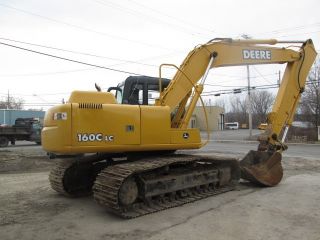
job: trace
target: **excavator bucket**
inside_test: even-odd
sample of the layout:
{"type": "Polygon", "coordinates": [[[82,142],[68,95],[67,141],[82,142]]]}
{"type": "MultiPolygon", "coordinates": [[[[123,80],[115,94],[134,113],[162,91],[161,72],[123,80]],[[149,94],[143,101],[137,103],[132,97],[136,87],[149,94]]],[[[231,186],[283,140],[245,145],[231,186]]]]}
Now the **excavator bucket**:
{"type": "Polygon", "coordinates": [[[270,152],[254,151],[252,150],[240,161],[241,177],[242,178],[258,185],[263,186],[269,187],[277,185],[281,180],[283,176],[283,169],[281,163],[281,157],[282,159],[281,153],[277,152],[270,152]]]}

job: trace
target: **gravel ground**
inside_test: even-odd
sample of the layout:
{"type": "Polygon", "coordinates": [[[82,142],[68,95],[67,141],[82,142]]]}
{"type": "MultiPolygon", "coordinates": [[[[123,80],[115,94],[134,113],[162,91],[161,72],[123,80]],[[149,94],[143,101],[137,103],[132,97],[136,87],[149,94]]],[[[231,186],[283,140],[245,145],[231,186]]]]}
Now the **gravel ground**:
{"type": "Polygon", "coordinates": [[[48,159],[46,153],[42,150],[40,146],[32,144],[28,145],[22,145],[12,146],[5,148],[0,148],[0,173],[16,172],[14,173],[23,172],[29,172],[49,170],[53,164],[53,161],[48,159]]]}
{"type": "MultiPolygon", "coordinates": [[[[66,198],[57,194],[50,188],[48,180],[49,170],[54,160],[49,160],[39,146],[32,145],[28,146],[22,146],[0,149],[0,240],[27,239],[66,239],[70,240],[97,239],[190,239],[253,239],[301,239],[320,240],[320,212],[319,208],[320,196],[320,161],[316,158],[284,157],[283,164],[285,171],[285,176],[283,180],[276,188],[258,188],[244,184],[240,184],[237,190],[172,209],[130,220],[124,220],[107,212],[93,201],[92,197],[77,199],[66,198]]],[[[234,154],[228,152],[229,156],[241,157],[240,153],[234,154]]]]}

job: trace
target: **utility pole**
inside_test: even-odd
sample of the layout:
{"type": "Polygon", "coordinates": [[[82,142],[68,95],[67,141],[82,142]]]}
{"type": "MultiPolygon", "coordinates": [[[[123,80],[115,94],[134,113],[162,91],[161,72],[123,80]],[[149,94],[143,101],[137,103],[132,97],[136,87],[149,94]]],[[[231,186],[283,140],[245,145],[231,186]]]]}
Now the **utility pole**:
{"type": "Polygon", "coordinates": [[[316,111],[317,116],[316,120],[316,124],[318,128],[318,139],[319,141],[320,131],[320,126],[319,126],[320,124],[318,120],[319,120],[320,113],[319,98],[320,84],[320,80],[318,72],[318,68],[315,64],[315,78],[316,90],[315,88],[316,92],[316,97],[317,107],[316,111]]]}
{"type": "Polygon", "coordinates": [[[252,116],[251,105],[251,101],[250,84],[250,72],[249,65],[247,65],[247,72],[248,88],[248,107],[249,123],[249,139],[253,138],[252,137],[252,116]]]}
{"type": "MultiPolygon", "coordinates": [[[[251,103],[250,86],[250,72],[249,65],[245,65],[247,66],[247,71],[248,87],[248,107],[249,123],[249,139],[253,138],[252,137],[252,110],[251,103]]],[[[247,34],[242,34],[242,36],[241,37],[245,39],[251,39],[252,37],[247,34]]]]}
{"type": "Polygon", "coordinates": [[[9,91],[8,89],[7,102],[7,111],[9,109],[10,99],[9,91]]]}

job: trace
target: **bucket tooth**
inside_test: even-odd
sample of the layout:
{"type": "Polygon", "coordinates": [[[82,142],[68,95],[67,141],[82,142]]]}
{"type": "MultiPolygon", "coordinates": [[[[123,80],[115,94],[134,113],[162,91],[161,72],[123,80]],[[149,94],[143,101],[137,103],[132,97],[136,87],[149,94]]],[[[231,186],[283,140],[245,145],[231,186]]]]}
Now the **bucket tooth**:
{"type": "Polygon", "coordinates": [[[281,157],[282,159],[281,153],[277,152],[250,151],[240,162],[241,178],[242,178],[258,185],[263,186],[269,187],[277,185],[281,180],[283,176],[283,169],[281,163],[281,157]]]}

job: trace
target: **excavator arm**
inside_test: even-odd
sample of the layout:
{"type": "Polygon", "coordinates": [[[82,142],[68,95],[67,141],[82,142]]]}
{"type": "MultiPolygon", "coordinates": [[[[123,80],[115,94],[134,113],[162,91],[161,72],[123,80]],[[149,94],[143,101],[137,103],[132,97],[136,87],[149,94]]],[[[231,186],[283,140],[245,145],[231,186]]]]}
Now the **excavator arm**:
{"type": "Polygon", "coordinates": [[[292,123],[293,119],[295,113],[302,93],[303,93],[307,77],[310,69],[317,55],[311,40],[307,40],[301,47],[299,52],[300,56],[299,60],[292,62],[288,63],[284,74],[282,80],[275,102],[272,109],[271,113],[268,114],[267,120],[268,126],[266,132],[268,136],[266,140],[267,143],[274,143],[278,141],[278,137],[282,132],[282,144],[285,140],[286,136],[289,127],[292,123]]]}
{"type": "MultiPolygon", "coordinates": [[[[242,178],[259,184],[265,186],[276,186],[281,180],[283,175],[283,171],[281,163],[282,152],[287,148],[284,143],[288,129],[292,122],[301,94],[303,93],[308,73],[316,57],[316,52],[311,39],[304,42],[298,41],[278,41],[274,39],[266,40],[244,40],[222,39],[214,39],[203,45],[197,47],[189,53],[178,70],[170,84],[160,95],[158,105],[167,106],[173,111],[177,108],[175,116],[172,123],[172,127],[184,129],[186,128],[202,92],[204,83],[210,69],[219,67],[264,64],[287,64],[285,72],[271,112],[268,115],[268,125],[264,135],[259,139],[260,143],[257,151],[251,151],[240,161],[241,175],[242,178]],[[282,140],[277,139],[282,133],[282,140]],[[189,105],[187,105],[189,99],[189,105]]],[[[160,82],[161,80],[161,67],[168,64],[165,64],[160,67],[160,82]]]]}
{"type": "Polygon", "coordinates": [[[188,54],[167,88],[161,94],[157,105],[169,106],[172,112],[177,106],[179,115],[175,117],[172,126],[179,128],[186,128],[197,101],[202,91],[205,79],[210,68],[262,64],[280,64],[287,63],[287,65],[272,111],[268,116],[268,127],[267,131],[268,135],[264,140],[274,145],[284,126],[290,125],[298,104],[300,96],[303,91],[308,73],[314,61],[316,54],[312,41],[308,40],[304,42],[298,41],[278,41],[274,39],[266,40],[244,40],[222,39],[214,39],[203,45],[198,46],[188,54]],[[289,44],[299,44],[297,51],[285,46],[289,44]],[[193,90],[189,106],[186,107],[187,103],[186,98],[189,98],[190,93],[193,90]],[[185,114],[180,113],[186,108],[185,114]]]}

